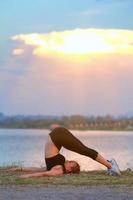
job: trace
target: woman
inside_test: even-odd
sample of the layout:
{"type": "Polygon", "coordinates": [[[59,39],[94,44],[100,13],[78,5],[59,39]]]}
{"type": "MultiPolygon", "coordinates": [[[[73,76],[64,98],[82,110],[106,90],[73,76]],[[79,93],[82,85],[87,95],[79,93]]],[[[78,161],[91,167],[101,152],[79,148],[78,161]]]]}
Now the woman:
{"type": "Polygon", "coordinates": [[[62,175],[66,173],[79,173],[80,171],[80,167],[78,163],[74,161],[69,161],[65,160],[65,157],[59,153],[61,148],[62,147],[85,156],[89,157],[107,167],[108,171],[108,174],[112,175],[117,174],[115,175],[120,175],[120,171],[118,166],[115,160],[113,159],[109,161],[102,157],[98,152],[93,149],[91,149],[86,146],[79,140],[69,131],[66,128],[62,127],[58,127],[54,129],[53,129],[48,136],[48,139],[45,146],[45,159],[47,170],[48,171],[41,171],[30,174],[22,175],[21,178],[39,177],[44,176],[53,176],[62,175]]]}

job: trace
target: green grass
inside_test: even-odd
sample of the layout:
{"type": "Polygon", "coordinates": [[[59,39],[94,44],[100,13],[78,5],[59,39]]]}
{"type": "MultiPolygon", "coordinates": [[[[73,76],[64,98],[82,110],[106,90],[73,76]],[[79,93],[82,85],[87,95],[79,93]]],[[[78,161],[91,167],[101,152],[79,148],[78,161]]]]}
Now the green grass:
{"type": "Polygon", "coordinates": [[[37,178],[21,179],[20,180],[19,175],[24,174],[24,172],[8,172],[7,173],[6,168],[0,168],[0,185],[32,185],[36,186],[45,185],[45,186],[50,185],[69,185],[78,186],[82,185],[86,186],[107,185],[126,185],[130,186],[133,185],[133,172],[131,171],[123,171],[121,176],[120,177],[114,176],[109,176],[105,174],[105,171],[96,171],[82,172],[79,174],[66,175],[53,177],[45,177],[37,178]]]}

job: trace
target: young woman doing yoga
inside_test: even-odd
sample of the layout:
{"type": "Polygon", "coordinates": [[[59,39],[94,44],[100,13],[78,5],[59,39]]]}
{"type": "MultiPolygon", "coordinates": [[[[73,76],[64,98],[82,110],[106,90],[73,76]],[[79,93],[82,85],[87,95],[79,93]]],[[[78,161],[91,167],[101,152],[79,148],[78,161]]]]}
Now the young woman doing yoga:
{"type": "MultiPolygon", "coordinates": [[[[70,131],[63,127],[58,127],[54,129],[53,129],[48,136],[48,138],[45,147],[45,158],[46,166],[47,170],[45,171],[41,169],[42,170],[34,169],[33,167],[33,173],[22,175],[21,178],[39,177],[46,176],[54,176],[66,174],[71,173],[78,173],[80,172],[80,168],[79,164],[75,161],[70,161],[66,160],[64,156],[60,154],[60,149],[63,147],[69,150],[80,154],[88,157],[100,163],[105,166],[108,170],[108,174],[112,175],[120,175],[120,171],[118,166],[115,160],[113,159],[109,161],[107,160],[99,154],[96,150],[89,148],[86,146],[70,132],[70,131]]],[[[24,169],[21,169],[26,171],[25,167],[24,169]]]]}

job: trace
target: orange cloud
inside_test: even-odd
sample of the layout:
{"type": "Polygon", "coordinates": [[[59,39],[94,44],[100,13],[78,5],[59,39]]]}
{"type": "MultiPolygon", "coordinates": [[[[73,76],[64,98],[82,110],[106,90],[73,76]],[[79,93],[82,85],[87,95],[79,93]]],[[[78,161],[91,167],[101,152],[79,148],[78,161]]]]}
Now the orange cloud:
{"type": "Polygon", "coordinates": [[[14,55],[20,55],[24,53],[24,49],[14,49],[12,53],[14,55]]]}

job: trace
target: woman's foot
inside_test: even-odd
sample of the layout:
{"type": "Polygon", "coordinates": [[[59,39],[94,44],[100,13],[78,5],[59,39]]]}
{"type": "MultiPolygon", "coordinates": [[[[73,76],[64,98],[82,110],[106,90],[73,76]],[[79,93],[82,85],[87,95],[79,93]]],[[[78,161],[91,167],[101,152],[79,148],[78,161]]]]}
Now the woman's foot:
{"type": "Polygon", "coordinates": [[[112,159],[108,161],[111,163],[111,168],[107,170],[107,174],[110,175],[119,175],[120,177],[121,173],[119,167],[116,161],[114,160],[116,159],[112,159]]]}

